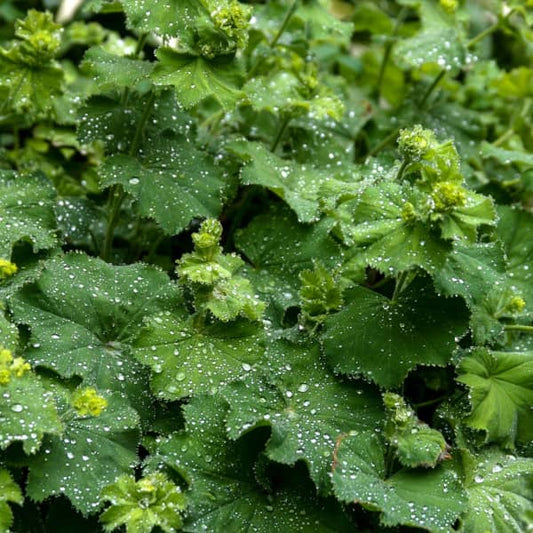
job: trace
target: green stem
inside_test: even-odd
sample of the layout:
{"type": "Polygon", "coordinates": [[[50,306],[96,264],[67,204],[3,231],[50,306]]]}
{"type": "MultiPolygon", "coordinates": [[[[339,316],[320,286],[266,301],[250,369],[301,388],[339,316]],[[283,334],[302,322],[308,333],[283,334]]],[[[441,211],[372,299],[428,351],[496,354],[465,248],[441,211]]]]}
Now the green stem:
{"type": "Polygon", "coordinates": [[[426,407],[445,400],[448,398],[448,395],[443,395],[441,396],[433,399],[418,403],[412,405],[413,408],[417,409],[421,407],[426,407]]]}
{"type": "Polygon", "coordinates": [[[282,138],[291,119],[289,115],[285,115],[278,131],[276,137],[273,142],[270,149],[271,152],[275,152],[282,138]]]}
{"type": "Polygon", "coordinates": [[[394,462],[394,450],[392,444],[388,443],[387,448],[385,459],[385,479],[387,479],[391,476],[394,462]]]}
{"type": "Polygon", "coordinates": [[[387,65],[389,61],[393,47],[395,43],[395,38],[407,13],[407,9],[405,5],[400,11],[396,20],[394,27],[390,36],[385,46],[384,54],[380,66],[376,88],[377,99],[379,100],[381,93],[381,89],[387,65]]]}
{"type": "Polygon", "coordinates": [[[422,98],[419,105],[420,108],[424,108],[426,103],[431,95],[439,84],[446,74],[446,69],[442,69],[431,84],[430,86],[425,93],[422,98]]]}
{"type": "Polygon", "coordinates": [[[273,39],[269,44],[270,48],[274,48],[285,31],[291,19],[297,8],[298,0],[294,0],[292,4],[287,12],[281,25],[277,33],[273,39]]]}
{"type": "Polygon", "coordinates": [[[511,127],[509,129],[505,131],[502,135],[495,140],[492,144],[495,148],[505,143],[514,133],[514,129],[515,128],[511,127]]]}
{"type": "Polygon", "coordinates": [[[392,298],[392,302],[396,302],[399,296],[403,290],[405,286],[406,281],[409,274],[409,271],[404,271],[398,276],[392,298]]]}
{"type": "Polygon", "coordinates": [[[398,171],[396,178],[397,181],[400,181],[407,167],[409,166],[410,162],[411,161],[405,160],[404,160],[401,165],[398,171]]]}
{"type": "Polygon", "coordinates": [[[507,331],[515,331],[525,333],[533,333],[533,326],[530,326],[518,324],[510,324],[504,326],[504,330],[507,331]]]}
{"type": "Polygon", "coordinates": [[[389,144],[389,143],[397,138],[399,132],[399,128],[397,128],[394,130],[377,145],[371,150],[368,152],[367,157],[371,157],[377,154],[378,153],[389,144]]]}
{"type": "MultiPolygon", "coordinates": [[[[118,221],[120,209],[126,195],[121,186],[117,184],[112,187],[110,196],[108,222],[101,254],[102,259],[109,262],[111,257],[112,245],[115,229],[118,221]]],[[[152,92],[145,106],[144,112],[138,124],[130,147],[129,154],[132,157],[136,155],[140,146],[145,126],[152,111],[152,107],[155,100],[155,93],[152,92]]]]}
{"type": "Polygon", "coordinates": [[[142,33],[139,38],[137,42],[135,50],[133,54],[133,58],[138,58],[140,55],[144,46],[145,45],[149,34],[147,33],[142,33]]]}

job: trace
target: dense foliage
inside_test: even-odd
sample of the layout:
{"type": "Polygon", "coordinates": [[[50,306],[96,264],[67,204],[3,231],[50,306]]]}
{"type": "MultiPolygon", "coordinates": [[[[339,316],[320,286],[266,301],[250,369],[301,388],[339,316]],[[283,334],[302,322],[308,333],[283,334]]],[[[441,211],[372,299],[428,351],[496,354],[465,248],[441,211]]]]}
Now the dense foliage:
{"type": "Polygon", "coordinates": [[[529,0],[380,0],[373,2],[349,0],[87,0],[75,14],[56,1],[6,0],[0,4],[0,528],[19,533],[124,531],[295,532],[453,531],[519,533],[533,528],[533,141],[533,3],[529,0]]]}

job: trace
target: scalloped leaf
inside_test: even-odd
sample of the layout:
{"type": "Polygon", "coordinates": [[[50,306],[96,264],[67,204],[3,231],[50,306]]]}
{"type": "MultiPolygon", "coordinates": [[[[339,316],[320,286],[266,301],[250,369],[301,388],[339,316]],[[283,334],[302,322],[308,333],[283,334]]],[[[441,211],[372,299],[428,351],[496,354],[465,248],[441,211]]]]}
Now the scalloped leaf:
{"type": "Polygon", "coordinates": [[[455,472],[443,466],[430,470],[402,470],[390,476],[385,474],[384,448],[380,437],[374,432],[354,432],[339,440],[332,472],[332,480],[336,497],[346,503],[358,503],[370,509],[381,511],[380,519],[382,524],[388,527],[399,525],[418,527],[434,532],[448,532],[465,507],[465,493],[455,472]]]}
{"type": "Polygon", "coordinates": [[[243,95],[239,88],[243,72],[241,63],[232,57],[224,57],[210,60],[195,55],[177,52],[169,48],[161,48],[157,50],[156,55],[159,61],[156,65],[151,76],[152,81],[157,85],[170,85],[175,88],[178,101],[187,109],[192,108],[207,98],[212,97],[225,109],[231,109],[243,95]]]}
{"type": "MultiPolygon", "coordinates": [[[[27,490],[27,494],[36,501],[42,501],[49,497],[63,494],[68,497],[74,507],[85,514],[94,513],[100,506],[100,492],[105,486],[115,482],[121,474],[131,474],[138,462],[137,449],[140,435],[137,429],[139,425],[139,416],[126,400],[116,394],[106,397],[108,404],[99,416],[80,417],[66,410],[67,406],[63,405],[62,418],[66,428],[61,436],[48,436],[43,443],[41,452],[29,461],[30,469],[27,490]]],[[[59,395],[66,394],[62,390],[59,395]]]]}
{"type": "Polygon", "coordinates": [[[102,185],[106,187],[119,183],[138,203],[138,208],[141,215],[154,219],[166,233],[173,235],[180,232],[196,217],[217,217],[222,207],[221,200],[225,185],[220,171],[206,154],[196,149],[193,143],[184,137],[176,139],[162,137],[148,144],[143,150],[143,155],[138,157],[124,154],[117,154],[107,158],[100,172],[102,185]]]}
{"type": "Polygon", "coordinates": [[[184,310],[177,309],[170,313],[148,318],[134,343],[133,352],[138,361],[152,369],[152,391],[159,397],[171,400],[175,400],[199,393],[216,391],[221,385],[244,376],[263,356],[264,331],[261,325],[243,320],[228,324],[218,323],[203,327],[195,325],[194,318],[189,316],[184,310]]]}
{"type": "Polygon", "coordinates": [[[502,531],[510,533],[521,533],[527,530],[531,522],[526,513],[531,513],[533,506],[533,459],[506,455],[495,449],[490,449],[483,452],[477,459],[476,467],[469,479],[465,480],[465,487],[468,499],[468,506],[467,510],[460,520],[460,533],[480,533],[502,531]]]}
{"type": "Polygon", "coordinates": [[[13,514],[9,505],[8,502],[21,505],[24,499],[22,492],[18,484],[13,481],[8,471],[2,468],[0,471],[0,531],[8,531],[13,521],[13,514]]]}
{"type": "Polygon", "coordinates": [[[0,385],[0,449],[4,449],[14,442],[21,442],[25,454],[33,454],[39,449],[45,434],[61,435],[63,426],[58,415],[54,398],[52,393],[46,390],[39,377],[32,372],[26,372],[20,377],[13,376],[8,384],[0,385]]]}
{"type": "Polygon", "coordinates": [[[274,530],[289,533],[315,533],[352,532],[353,528],[338,505],[333,502],[318,499],[313,488],[299,477],[297,484],[284,483],[274,489],[265,488],[257,483],[254,471],[258,454],[263,446],[260,441],[245,437],[235,442],[227,441],[224,420],[226,409],[225,403],[216,397],[199,396],[193,399],[184,409],[187,422],[187,433],[175,434],[158,446],[157,459],[180,474],[189,483],[189,489],[186,493],[189,501],[189,513],[184,525],[184,531],[217,531],[222,523],[228,531],[254,531],[258,533],[270,533],[274,530]]]}
{"type": "Polygon", "coordinates": [[[355,287],[346,296],[346,305],[342,311],[326,319],[323,337],[324,349],[328,360],[336,372],[351,375],[361,375],[388,389],[400,385],[410,371],[420,365],[436,365],[443,366],[449,363],[456,344],[455,339],[465,333],[468,325],[468,314],[464,303],[459,298],[444,298],[436,295],[427,281],[415,280],[395,301],[363,287],[355,287]]]}
{"type": "Polygon", "coordinates": [[[10,171],[0,170],[0,257],[10,258],[13,245],[20,240],[29,240],[32,244],[34,251],[50,248],[56,246],[56,222],[53,208],[55,195],[55,189],[49,181],[42,173],[26,174],[18,174],[10,171]]]}
{"type": "Polygon", "coordinates": [[[318,352],[318,347],[278,340],[270,343],[261,370],[253,373],[245,380],[229,384],[221,393],[231,406],[227,419],[227,430],[230,437],[235,439],[257,427],[270,426],[271,434],[265,450],[268,457],[277,462],[292,465],[299,460],[304,460],[319,491],[326,494],[330,489],[329,472],[336,441],[340,433],[355,429],[369,429],[380,426],[384,420],[380,397],[367,386],[340,382],[327,370],[318,352]]]}
{"type": "Polygon", "coordinates": [[[259,185],[267,188],[284,200],[297,215],[299,222],[307,223],[317,221],[319,217],[319,190],[328,179],[328,175],[308,165],[300,165],[292,161],[284,160],[271,152],[261,144],[247,141],[235,141],[225,147],[244,161],[244,165],[241,170],[240,177],[242,183],[246,185],[259,185]]]}
{"type": "Polygon", "coordinates": [[[295,215],[286,208],[273,207],[268,213],[255,217],[250,224],[236,234],[236,246],[252,264],[253,269],[248,274],[256,291],[261,295],[262,299],[269,300],[282,309],[299,304],[299,292],[301,284],[298,274],[301,270],[313,268],[315,258],[319,258],[327,268],[333,268],[342,262],[340,247],[329,235],[329,225],[327,221],[309,225],[299,224],[295,215]]]}
{"type": "Polygon", "coordinates": [[[51,368],[64,377],[81,376],[86,384],[94,385],[103,390],[110,389],[126,392],[135,408],[150,404],[149,392],[145,390],[146,372],[129,353],[132,340],[137,334],[145,316],[172,309],[181,304],[181,295],[177,285],[171,282],[165,273],[147,265],[114,266],[82,254],[70,254],[45,262],[45,269],[37,282],[22,289],[11,299],[10,306],[16,322],[28,325],[31,329],[30,345],[24,356],[35,365],[51,368]]]}
{"type": "Polygon", "coordinates": [[[499,206],[498,210],[498,214],[500,218],[497,228],[497,234],[504,244],[504,248],[507,254],[508,262],[507,273],[512,285],[516,286],[518,290],[526,301],[529,310],[533,308],[533,240],[531,237],[531,229],[533,226],[533,214],[520,209],[507,206],[499,206]]]}
{"type": "Polygon", "coordinates": [[[462,359],[458,367],[458,381],[469,387],[472,411],[467,420],[469,426],[486,432],[486,441],[499,443],[508,448],[514,447],[515,441],[526,443],[533,439],[533,415],[530,408],[533,403],[533,352],[514,353],[510,352],[493,352],[479,347],[469,356],[462,359]]]}

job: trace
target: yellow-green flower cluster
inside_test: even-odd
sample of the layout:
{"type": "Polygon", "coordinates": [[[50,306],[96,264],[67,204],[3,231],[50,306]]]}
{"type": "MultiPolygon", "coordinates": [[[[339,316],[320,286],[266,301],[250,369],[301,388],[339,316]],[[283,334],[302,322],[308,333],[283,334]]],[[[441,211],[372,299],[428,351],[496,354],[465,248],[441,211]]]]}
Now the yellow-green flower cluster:
{"type": "Polygon", "coordinates": [[[0,258],[0,281],[5,279],[15,274],[18,270],[16,265],[8,260],[0,258]]]}
{"type": "Polygon", "coordinates": [[[526,302],[521,296],[517,295],[513,295],[510,299],[506,304],[505,309],[508,312],[512,314],[520,314],[524,310],[526,306],[526,302]]]}
{"type": "Polygon", "coordinates": [[[436,142],[434,133],[430,130],[425,129],[419,124],[410,129],[404,129],[400,130],[400,134],[398,140],[398,148],[403,157],[409,161],[419,161],[430,149],[436,142]]]}
{"type": "Polygon", "coordinates": [[[451,208],[463,206],[466,201],[466,193],[464,187],[455,183],[449,182],[441,182],[436,185],[433,191],[432,196],[435,207],[438,211],[444,211],[451,208]]]}
{"type": "Polygon", "coordinates": [[[79,416],[83,417],[88,416],[99,416],[106,407],[107,407],[108,403],[106,399],[98,395],[96,389],[89,387],[76,390],[72,395],[71,400],[71,404],[74,408],[79,416]]]}
{"type": "Polygon", "coordinates": [[[33,64],[41,64],[54,58],[58,51],[61,45],[61,28],[59,24],[54,23],[52,15],[47,12],[41,12],[34,10],[29,10],[25,19],[17,21],[15,33],[18,38],[21,39],[20,46],[28,63],[33,64]]]}
{"type": "Polygon", "coordinates": [[[217,28],[221,30],[231,39],[236,43],[238,48],[244,48],[248,40],[248,25],[251,15],[252,10],[250,6],[245,6],[236,1],[231,1],[225,5],[223,4],[211,13],[211,17],[217,28]]]}
{"type": "Polygon", "coordinates": [[[458,0],[440,0],[440,4],[443,9],[448,13],[450,14],[454,13],[457,9],[459,4],[458,0]]]}
{"type": "Polygon", "coordinates": [[[22,357],[14,357],[11,351],[0,346],[0,385],[6,385],[10,383],[13,378],[21,378],[25,373],[31,369],[30,364],[25,361],[22,357]]]}

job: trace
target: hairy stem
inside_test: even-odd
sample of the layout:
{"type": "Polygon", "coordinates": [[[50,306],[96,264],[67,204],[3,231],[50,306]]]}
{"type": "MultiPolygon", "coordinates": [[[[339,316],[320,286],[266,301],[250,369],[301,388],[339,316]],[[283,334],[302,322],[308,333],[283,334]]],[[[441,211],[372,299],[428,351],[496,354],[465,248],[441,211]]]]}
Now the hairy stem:
{"type": "MultiPolygon", "coordinates": [[[[108,221],[101,254],[101,258],[106,261],[110,261],[114,235],[114,231],[118,222],[120,209],[123,202],[127,195],[120,185],[117,184],[112,187],[109,200],[108,215],[108,221]]],[[[152,92],[146,104],[144,112],[137,126],[129,152],[129,156],[135,156],[139,149],[145,127],[152,110],[153,104],[155,100],[155,93],[152,92]]]]}
{"type": "Polygon", "coordinates": [[[275,152],[283,136],[290,121],[290,116],[286,115],[285,115],[280,125],[279,129],[275,138],[270,148],[271,152],[275,152]]]}
{"type": "Polygon", "coordinates": [[[429,98],[446,74],[447,73],[446,69],[442,69],[439,73],[435,78],[427,90],[424,94],[419,104],[420,108],[424,108],[429,98]]]}
{"type": "Polygon", "coordinates": [[[281,37],[285,31],[292,17],[296,10],[298,4],[298,0],[294,0],[292,4],[288,10],[278,31],[272,40],[269,45],[272,49],[278,42],[281,37]]]}
{"type": "Polygon", "coordinates": [[[510,324],[504,326],[504,330],[507,331],[515,331],[525,333],[533,333],[533,326],[530,326],[518,324],[510,324]]]}
{"type": "Polygon", "coordinates": [[[385,46],[384,54],[380,66],[376,88],[376,92],[378,101],[381,95],[381,90],[385,72],[388,63],[392,52],[393,47],[395,43],[395,39],[407,13],[407,9],[405,5],[400,11],[397,18],[391,34],[385,46]]]}
{"type": "Polygon", "coordinates": [[[399,128],[396,128],[388,135],[381,142],[368,152],[367,157],[371,157],[376,155],[378,153],[384,148],[391,142],[397,138],[399,132],[399,128]]]}

